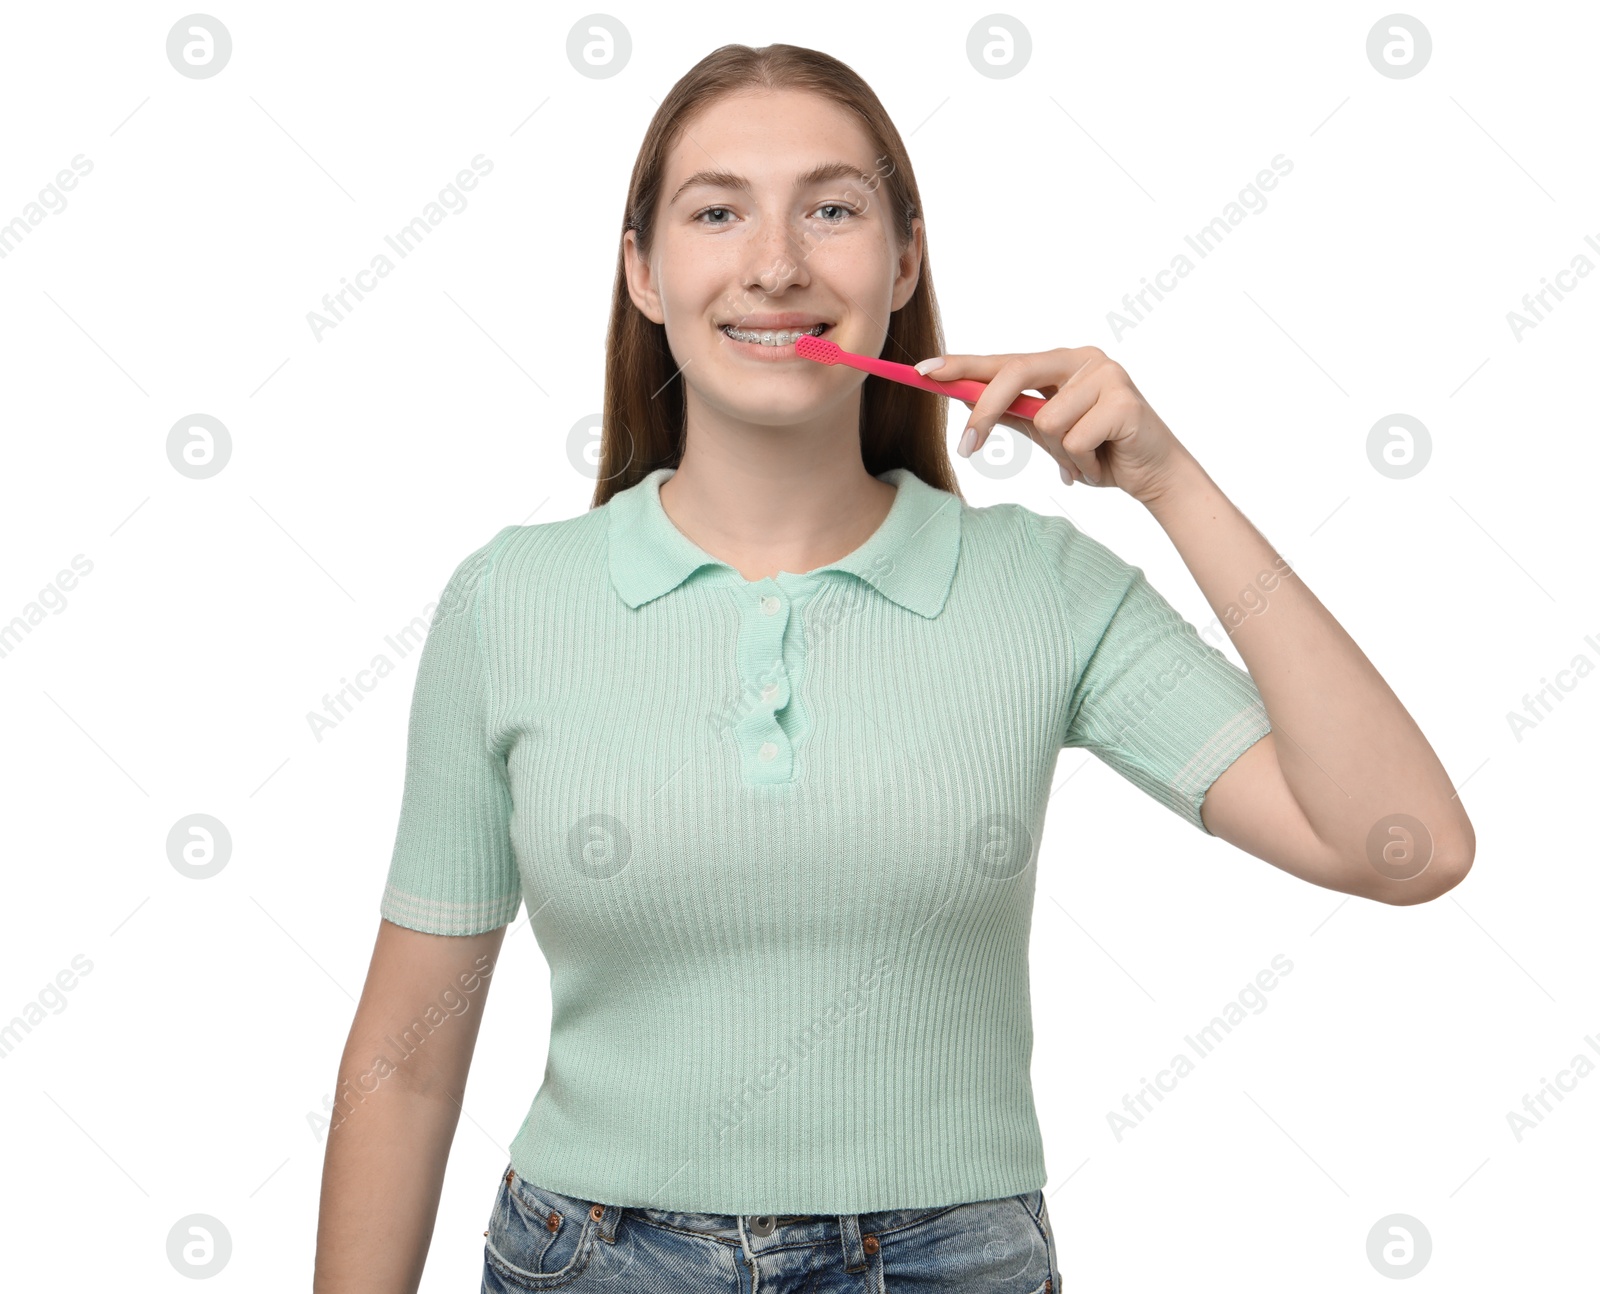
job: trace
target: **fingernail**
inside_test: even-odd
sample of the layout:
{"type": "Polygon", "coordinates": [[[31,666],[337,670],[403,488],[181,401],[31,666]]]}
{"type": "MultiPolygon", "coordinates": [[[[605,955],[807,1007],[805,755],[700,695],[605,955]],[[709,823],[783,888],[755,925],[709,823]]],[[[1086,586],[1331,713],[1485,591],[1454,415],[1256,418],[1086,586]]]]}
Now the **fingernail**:
{"type": "Polygon", "coordinates": [[[1060,476],[1063,482],[1069,486],[1073,483],[1072,478],[1065,464],[1062,464],[1059,469],[1060,476]]]}
{"type": "Polygon", "coordinates": [[[963,457],[969,457],[976,446],[977,432],[976,427],[968,426],[964,431],[958,445],[958,453],[963,457]]]}
{"type": "Polygon", "coordinates": [[[945,361],[942,356],[923,360],[914,366],[918,373],[925,376],[929,372],[943,366],[945,361]]]}

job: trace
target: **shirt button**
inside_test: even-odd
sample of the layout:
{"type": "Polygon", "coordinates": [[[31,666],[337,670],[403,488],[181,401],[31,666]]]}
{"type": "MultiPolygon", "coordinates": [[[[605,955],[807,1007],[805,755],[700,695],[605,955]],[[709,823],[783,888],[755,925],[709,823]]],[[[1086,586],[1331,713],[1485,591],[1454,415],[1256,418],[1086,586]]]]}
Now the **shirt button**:
{"type": "Polygon", "coordinates": [[[780,609],[781,604],[779,599],[776,596],[768,595],[761,599],[761,608],[764,613],[769,615],[774,614],[780,609]]]}
{"type": "Polygon", "coordinates": [[[777,683],[769,683],[762,688],[762,698],[766,701],[771,701],[776,695],[779,689],[777,683]]]}
{"type": "Polygon", "coordinates": [[[762,744],[758,752],[758,756],[762,762],[770,762],[775,758],[778,752],[777,746],[770,741],[762,744]]]}

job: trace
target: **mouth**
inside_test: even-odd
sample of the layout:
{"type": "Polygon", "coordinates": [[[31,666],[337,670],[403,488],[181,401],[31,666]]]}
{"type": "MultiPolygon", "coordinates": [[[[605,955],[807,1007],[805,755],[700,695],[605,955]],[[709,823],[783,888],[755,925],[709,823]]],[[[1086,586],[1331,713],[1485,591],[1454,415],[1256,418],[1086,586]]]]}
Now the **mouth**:
{"type": "Polygon", "coordinates": [[[828,322],[820,322],[809,327],[780,329],[743,329],[731,324],[719,324],[718,328],[728,340],[742,347],[751,347],[763,350],[792,351],[798,338],[805,335],[821,337],[834,325],[828,322]]]}

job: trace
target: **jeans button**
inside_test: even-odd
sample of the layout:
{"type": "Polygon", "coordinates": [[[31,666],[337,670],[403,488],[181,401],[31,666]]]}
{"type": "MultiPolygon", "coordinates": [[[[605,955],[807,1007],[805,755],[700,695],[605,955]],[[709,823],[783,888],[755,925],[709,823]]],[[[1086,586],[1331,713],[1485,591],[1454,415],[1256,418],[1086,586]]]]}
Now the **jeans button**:
{"type": "Polygon", "coordinates": [[[770,1235],[775,1227],[775,1217],[770,1215],[753,1216],[749,1223],[749,1229],[752,1234],[764,1237],[770,1235]]]}

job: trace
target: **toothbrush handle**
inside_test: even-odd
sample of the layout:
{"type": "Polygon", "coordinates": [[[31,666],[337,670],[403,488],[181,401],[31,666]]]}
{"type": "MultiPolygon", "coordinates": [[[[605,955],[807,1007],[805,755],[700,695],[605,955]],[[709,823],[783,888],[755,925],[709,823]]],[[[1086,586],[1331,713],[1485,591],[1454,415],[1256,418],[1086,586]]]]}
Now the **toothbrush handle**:
{"type": "MultiPolygon", "coordinates": [[[[969,379],[957,379],[941,382],[921,374],[912,366],[886,360],[860,356],[850,355],[841,359],[851,366],[895,382],[974,403],[986,390],[987,384],[969,379]]],[[[1030,420],[1046,402],[1043,398],[1019,394],[1003,412],[1030,420]]]]}
{"type": "MultiPolygon", "coordinates": [[[[975,402],[986,389],[987,384],[968,379],[956,379],[942,384],[933,384],[933,389],[942,391],[961,400],[975,402]]],[[[1018,395],[1003,412],[1030,420],[1043,406],[1046,400],[1036,396],[1018,395]]]]}

